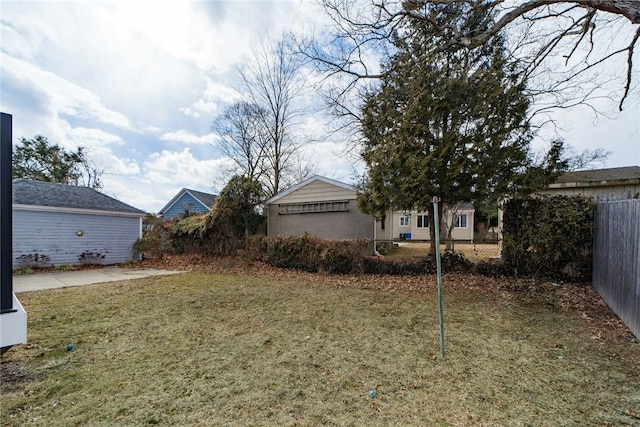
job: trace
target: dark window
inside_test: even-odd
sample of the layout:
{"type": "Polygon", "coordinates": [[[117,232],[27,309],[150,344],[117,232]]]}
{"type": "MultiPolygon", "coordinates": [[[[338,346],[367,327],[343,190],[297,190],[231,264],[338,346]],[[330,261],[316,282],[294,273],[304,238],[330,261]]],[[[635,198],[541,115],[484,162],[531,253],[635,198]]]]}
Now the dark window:
{"type": "Polygon", "coordinates": [[[418,214],[417,217],[417,228],[428,228],[429,226],[428,214],[418,214]]]}

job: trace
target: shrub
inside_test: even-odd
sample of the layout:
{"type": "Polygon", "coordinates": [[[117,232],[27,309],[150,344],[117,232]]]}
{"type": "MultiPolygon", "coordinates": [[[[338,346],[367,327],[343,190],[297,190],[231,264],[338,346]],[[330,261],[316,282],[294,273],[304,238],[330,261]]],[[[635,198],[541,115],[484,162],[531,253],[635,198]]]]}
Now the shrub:
{"type": "MultiPolygon", "coordinates": [[[[373,250],[373,241],[368,239],[338,241],[322,239],[306,233],[301,236],[277,237],[255,236],[248,240],[245,254],[251,259],[262,261],[276,267],[311,272],[325,272],[331,274],[361,274],[410,275],[436,274],[436,264],[434,256],[406,259],[389,258],[372,256],[373,250]]],[[[464,272],[473,271],[475,265],[460,253],[450,252],[442,255],[441,265],[444,272],[464,272]]]]}
{"type": "Polygon", "coordinates": [[[318,272],[320,267],[321,239],[306,233],[302,236],[281,237],[267,238],[266,245],[266,262],[276,267],[289,269],[293,269],[311,272],[318,272]]]}
{"type": "Polygon", "coordinates": [[[50,256],[43,254],[33,253],[34,254],[22,255],[16,258],[17,261],[20,267],[43,268],[52,266],[51,260],[50,256]]]}
{"type": "Polygon", "coordinates": [[[144,258],[156,259],[157,258],[162,258],[162,256],[166,251],[165,245],[163,245],[161,237],[158,235],[150,235],[136,240],[133,245],[133,253],[134,257],[141,256],[144,258]]]}
{"type": "MultiPolygon", "coordinates": [[[[378,257],[368,257],[364,258],[364,272],[368,274],[391,275],[408,275],[412,276],[437,273],[437,266],[435,256],[429,255],[425,257],[418,257],[402,259],[378,257]]],[[[447,252],[441,255],[441,266],[442,272],[470,272],[474,271],[474,264],[466,258],[463,254],[455,252],[447,252]]]]}
{"type": "Polygon", "coordinates": [[[346,241],[327,241],[323,246],[325,247],[320,257],[321,263],[321,271],[333,274],[358,274],[363,272],[363,259],[358,242],[346,241]]]}
{"type": "Polygon", "coordinates": [[[390,241],[380,241],[376,243],[376,249],[380,255],[387,255],[391,250],[397,246],[394,242],[390,241]]]}
{"type": "Polygon", "coordinates": [[[177,219],[168,219],[158,218],[152,215],[148,215],[144,218],[143,227],[143,237],[134,242],[132,254],[135,257],[141,256],[146,259],[158,259],[169,253],[182,252],[182,247],[172,238],[173,230],[179,220],[177,219]]]}
{"type": "Polygon", "coordinates": [[[78,260],[84,265],[95,265],[102,264],[106,256],[97,252],[86,251],[78,256],[78,260]]]}
{"type": "Polygon", "coordinates": [[[339,274],[355,274],[363,272],[363,257],[370,255],[373,251],[372,241],[367,239],[347,241],[337,241],[322,239],[307,233],[301,236],[275,237],[255,236],[247,241],[246,254],[253,259],[262,261],[276,267],[311,272],[323,272],[339,274]]]}
{"type": "Polygon", "coordinates": [[[511,270],[516,274],[572,281],[587,281],[591,279],[594,205],[590,198],[579,196],[574,197],[560,196],[547,197],[549,198],[521,199],[512,199],[505,204],[503,233],[504,237],[502,257],[506,269],[511,270]]]}
{"type": "Polygon", "coordinates": [[[171,234],[172,239],[183,251],[200,251],[212,255],[222,256],[235,255],[238,250],[246,246],[248,237],[257,233],[265,218],[258,213],[256,208],[262,195],[262,188],[259,182],[243,176],[233,176],[217,198],[212,210],[205,215],[192,216],[185,218],[176,224],[171,234]]]}

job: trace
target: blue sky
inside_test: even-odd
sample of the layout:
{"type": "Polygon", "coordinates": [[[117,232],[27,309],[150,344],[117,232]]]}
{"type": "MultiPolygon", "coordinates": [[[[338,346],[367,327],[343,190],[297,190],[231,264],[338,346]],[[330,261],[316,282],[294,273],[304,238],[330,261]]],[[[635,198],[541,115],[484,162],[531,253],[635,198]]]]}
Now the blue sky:
{"type": "MultiPolygon", "coordinates": [[[[210,2],[170,1],[2,1],[0,5],[1,32],[0,85],[0,110],[13,115],[14,139],[41,134],[66,148],[86,147],[90,156],[104,171],[104,192],[147,212],[156,212],[183,187],[217,194],[226,180],[222,170],[229,163],[211,145],[215,137],[210,130],[212,119],[227,105],[237,99],[237,66],[246,61],[252,45],[259,39],[291,30],[301,34],[322,31],[325,19],[314,3],[306,0],[210,2]]],[[[613,152],[606,167],[640,165],[640,122],[639,97],[635,89],[623,113],[616,113],[611,106],[603,107],[612,118],[596,117],[590,109],[582,108],[558,113],[559,134],[578,150],[601,147],[613,152]]],[[[320,174],[347,182],[351,180],[353,161],[342,154],[342,143],[324,130],[323,117],[308,117],[305,124],[318,138],[304,154],[316,163],[320,174]]]]}

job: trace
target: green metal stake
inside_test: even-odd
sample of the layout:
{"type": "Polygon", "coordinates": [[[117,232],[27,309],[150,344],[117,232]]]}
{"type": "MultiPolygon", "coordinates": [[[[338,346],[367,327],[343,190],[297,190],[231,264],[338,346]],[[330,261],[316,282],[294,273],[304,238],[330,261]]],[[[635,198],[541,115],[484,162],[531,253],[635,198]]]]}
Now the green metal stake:
{"type": "Polygon", "coordinates": [[[441,260],[440,249],[439,227],[438,206],[439,198],[435,195],[432,200],[434,208],[434,220],[435,242],[436,256],[437,278],[438,299],[439,307],[440,340],[441,353],[441,357],[445,358],[445,348],[444,325],[443,307],[442,286],[441,260]]]}

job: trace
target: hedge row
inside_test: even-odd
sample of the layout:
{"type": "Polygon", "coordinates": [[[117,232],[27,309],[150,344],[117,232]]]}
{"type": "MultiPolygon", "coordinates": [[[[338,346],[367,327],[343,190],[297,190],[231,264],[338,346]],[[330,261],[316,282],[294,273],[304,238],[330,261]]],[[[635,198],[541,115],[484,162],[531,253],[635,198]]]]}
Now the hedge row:
{"type": "Polygon", "coordinates": [[[584,197],[553,196],[548,198],[520,199],[510,200],[505,204],[503,230],[503,246],[502,259],[504,268],[519,275],[574,281],[591,281],[594,213],[594,204],[590,198],[584,197]]]}
{"type": "MultiPolygon", "coordinates": [[[[333,274],[367,274],[390,275],[413,275],[436,274],[436,263],[434,257],[403,259],[395,259],[373,256],[373,240],[338,241],[326,240],[307,234],[302,236],[279,237],[254,236],[250,241],[247,251],[251,258],[260,260],[275,267],[299,270],[309,272],[323,272],[333,274]]],[[[448,272],[459,271],[469,271],[475,265],[459,253],[444,253],[441,259],[441,266],[443,271],[448,272]]]]}
{"type": "MultiPolygon", "coordinates": [[[[442,257],[442,272],[466,272],[494,276],[525,276],[570,281],[590,281],[592,268],[592,247],[594,204],[589,198],[577,197],[555,196],[547,198],[509,200],[505,205],[503,229],[503,254],[501,263],[487,262],[473,263],[458,253],[445,253],[442,257]]],[[[201,252],[212,255],[237,255],[265,262],[276,267],[311,272],[324,272],[332,274],[362,274],[411,275],[434,274],[436,270],[435,258],[431,257],[408,259],[392,259],[373,256],[373,240],[340,241],[326,240],[307,234],[302,236],[282,237],[253,236],[245,239],[235,239],[207,236],[195,238],[170,239],[172,223],[149,224],[145,238],[138,241],[136,249],[148,255],[161,257],[164,252],[201,252]]]]}
{"type": "Polygon", "coordinates": [[[260,260],[276,267],[311,272],[324,272],[338,274],[362,273],[362,258],[373,251],[372,240],[341,241],[325,240],[306,233],[302,236],[279,237],[253,236],[249,241],[247,252],[252,258],[260,260]]]}

